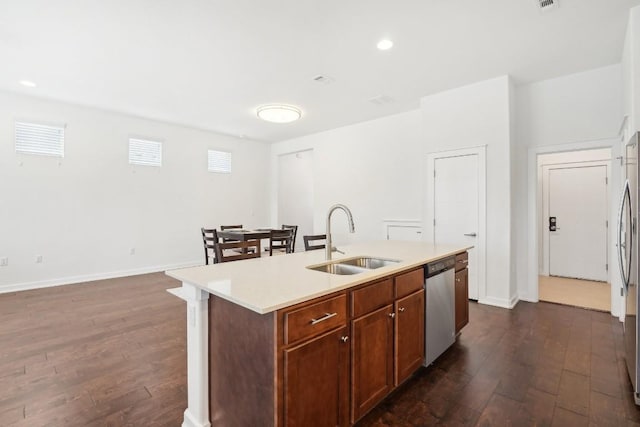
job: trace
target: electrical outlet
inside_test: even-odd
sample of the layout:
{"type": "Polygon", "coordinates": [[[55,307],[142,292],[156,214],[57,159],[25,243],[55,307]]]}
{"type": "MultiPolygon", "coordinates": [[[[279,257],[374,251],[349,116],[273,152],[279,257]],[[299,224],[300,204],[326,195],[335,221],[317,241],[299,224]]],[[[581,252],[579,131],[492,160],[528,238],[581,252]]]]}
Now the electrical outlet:
{"type": "Polygon", "coordinates": [[[136,251],[136,250],[135,248],[131,248],[130,251],[130,255],[135,255],[136,251]]]}
{"type": "Polygon", "coordinates": [[[8,257],[2,257],[4,258],[0,258],[0,266],[8,266],[9,261],[8,257]]]}
{"type": "Polygon", "coordinates": [[[41,255],[37,255],[36,258],[35,262],[38,263],[42,263],[43,261],[43,256],[41,255]]]}

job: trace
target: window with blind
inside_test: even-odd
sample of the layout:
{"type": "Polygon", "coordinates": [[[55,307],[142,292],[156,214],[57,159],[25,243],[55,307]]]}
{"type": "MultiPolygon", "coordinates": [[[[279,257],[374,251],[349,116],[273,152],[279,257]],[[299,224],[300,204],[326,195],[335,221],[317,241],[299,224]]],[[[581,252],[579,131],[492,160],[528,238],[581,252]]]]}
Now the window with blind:
{"type": "Polygon", "coordinates": [[[142,139],[130,138],[129,141],[129,163],[137,165],[152,166],[160,167],[162,164],[162,143],[160,142],[142,139]]]}
{"type": "Polygon", "coordinates": [[[60,157],[64,157],[64,145],[65,125],[49,125],[19,121],[15,121],[15,148],[17,153],[60,157]]]}
{"type": "Polygon", "coordinates": [[[218,173],[231,173],[231,169],[232,153],[223,151],[212,150],[208,150],[208,171],[218,173]]]}

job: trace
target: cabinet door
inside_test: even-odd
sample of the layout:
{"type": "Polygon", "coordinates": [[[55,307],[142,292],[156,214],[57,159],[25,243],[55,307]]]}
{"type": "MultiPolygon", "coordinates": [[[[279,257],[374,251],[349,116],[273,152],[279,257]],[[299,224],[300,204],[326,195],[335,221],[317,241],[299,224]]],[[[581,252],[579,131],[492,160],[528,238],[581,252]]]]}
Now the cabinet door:
{"type": "Polygon", "coordinates": [[[285,425],[290,427],[297,426],[308,426],[331,427],[348,425],[348,376],[349,348],[347,332],[347,327],[343,327],[300,344],[284,351],[284,383],[285,425]]]}
{"type": "Polygon", "coordinates": [[[425,310],[424,289],[421,290],[401,299],[397,300],[395,304],[395,321],[396,325],[395,346],[395,385],[397,386],[405,380],[423,364],[425,353],[425,310]]]}
{"type": "Polygon", "coordinates": [[[455,330],[457,334],[468,322],[469,318],[468,279],[468,270],[466,268],[455,273],[455,330]]]}
{"type": "Polygon", "coordinates": [[[352,347],[352,423],[359,419],[389,393],[393,387],[393,305],[388,305],[358,319],[352,321],[352,332],[353,338],[352,347]]]}

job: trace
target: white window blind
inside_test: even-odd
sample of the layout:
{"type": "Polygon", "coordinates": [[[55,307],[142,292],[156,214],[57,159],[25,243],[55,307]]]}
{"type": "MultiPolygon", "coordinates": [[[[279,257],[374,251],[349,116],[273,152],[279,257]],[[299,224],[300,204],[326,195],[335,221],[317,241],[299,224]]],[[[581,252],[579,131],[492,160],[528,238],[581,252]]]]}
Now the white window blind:
{"type": "Polygon", "coordinates": [[[208,171],[212,172],[221,173],[231,173],[231,163],[232,157],[231,152],[220,151],[214,150],[208,150],[208,171]]]}
{"type": "Polygon", "coordinates": [[[51,156],[64,157],[64,137],[65,129],[64,125],[57,126],[55,125],[48,125],[17,121],[15,123],[15,144],[16,152],[21,153],[51,156]]]}
{"type": "Polygon", "coordinates": [[[141,139],[131,138],[129,140],[129,163],[132,164],[148,166],[162,166],[162,142],[141,139]]]}

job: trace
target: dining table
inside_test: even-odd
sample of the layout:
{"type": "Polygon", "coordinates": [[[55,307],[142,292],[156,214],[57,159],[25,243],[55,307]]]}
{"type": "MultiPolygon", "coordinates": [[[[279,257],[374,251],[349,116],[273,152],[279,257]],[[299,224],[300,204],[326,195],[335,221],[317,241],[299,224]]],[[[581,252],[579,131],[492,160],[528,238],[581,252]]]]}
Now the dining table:
{"type": "Polygon", "coordinates": [[[251,230],[247,229],[233,229],[219,230],[217,233],[219,238],[234,240],[243,241],[258,239],[269,239],[271,232],[272,228],[259,228],[251,230]]]}

